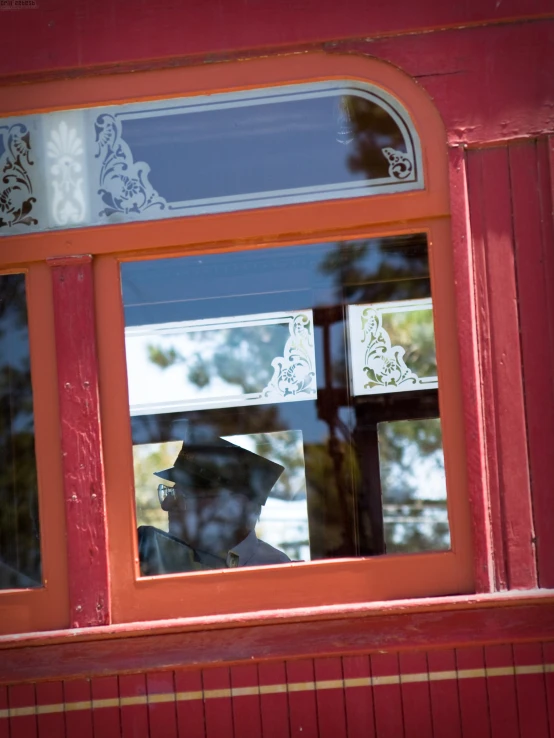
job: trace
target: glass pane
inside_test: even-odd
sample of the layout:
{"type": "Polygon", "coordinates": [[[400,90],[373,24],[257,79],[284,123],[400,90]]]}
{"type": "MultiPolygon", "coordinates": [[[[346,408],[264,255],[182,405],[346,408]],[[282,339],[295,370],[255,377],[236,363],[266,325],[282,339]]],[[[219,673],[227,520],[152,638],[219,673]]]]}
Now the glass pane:
{"type": "MultiPolygon", "coordinates": [[[[439,416],[436,382],[436,363],[426,239],[423,235],[322,244],[121,264],[140,548],[143,574],[382,554],[395,550],[430,550],[429,534],[411,535],[411,548],[395,548],[398,534],[389,535],[390,504],[398,504],[385,474],[387,448],[402,449],[402,434],[397,430],[394,444],[383,429],[398,429],[397,421],[424,423],[439,416]],[[389,334],[401,348],[412,371],[434,382],[396,392],[355,393],[351,376],[352,314],[369,304],[382,311],[389,334]]],[[[393,468],[406,472],[404,506],[412,499],[430,505],[423,473],[412,478],[407,463],[393,468]]],[[[417,443],[405,452],[406,459],[421,450],[423,468],[430,463],[428,447],[417,443]]],[[[449,547],[444,488],[441,502],[446,532],[439,547],[449,547]]]]}
{"type": "Polygon", "coordinates": [[[0,275],[0,589],[37,587],[41,585],[41,572],[37,485],[34,443],[34,426],[25,286],[25,276],[20,274],[0,275]]]}
{"type": "Polygon", "coordinates": [[[450,548],[450,542],[441,427],[439,418],[379,423],[378,427],[379,453],[386,547],[387,552],[413,552],[429,550],[446,550],[450,548]]]}

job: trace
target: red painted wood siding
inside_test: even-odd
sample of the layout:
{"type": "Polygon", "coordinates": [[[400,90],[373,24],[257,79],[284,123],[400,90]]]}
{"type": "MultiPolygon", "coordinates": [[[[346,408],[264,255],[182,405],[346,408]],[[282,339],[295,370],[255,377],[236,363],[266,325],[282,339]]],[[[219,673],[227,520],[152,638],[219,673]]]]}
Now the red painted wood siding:
{"type": "Polygon", "coordinates": [[[471,150],[468,156],[468,186],[472,235],[475,258],[475,276],[477,288],[477,321],[481,354],[483,362],[483,382],[488,451],[489,489],[492,518],[497,527],[493,528],[498,580],[502,587],[504,574],[509,589],[533,588],[537,585],[526,422],[523,389],[522,362],[513,225],[512,198],[508,146],[482,150],[471,150]]]}
{"type": "Polygon", "coordinates": [[[113,4],[109,0],[85,1],[50,0],[46,3],[36,2],[36,8],[2,13],[4,31],[0,75],[48,69],[85,68],[90,66],[154,60],[172,60],[179,56],[209,54],[226,55],[229,51],[294,44],[306,44],[343,38],[401,34],[411,30],[463,26],[522,18],[539,17],[553,12],[549,0],[483,0],[461,3],[442,3],[435,0],[420,0],[417,4],[403,0],[392,5],[382,0],[369,4],[363,0],[344,0],[340,4],[329,0],[306,0],[302,2],[267,0],[262,4],[241,0],[228,0],[216,3],[133,3],[126,1],[113,4]]]}
{"type": "Polygon", "coordinates": [[[35,736],[47,738],[122,738],[153,738],[157,736],[180,738],[283,738],[298,737],[367,738],[411,738],[554,738],[552,720],[554,668],[554,643],[532,643],[467,649],[402,652],[254,664],[210,668],[116,675],[88,680],[17,685],[0,688],[0,736],[35,736]]]}

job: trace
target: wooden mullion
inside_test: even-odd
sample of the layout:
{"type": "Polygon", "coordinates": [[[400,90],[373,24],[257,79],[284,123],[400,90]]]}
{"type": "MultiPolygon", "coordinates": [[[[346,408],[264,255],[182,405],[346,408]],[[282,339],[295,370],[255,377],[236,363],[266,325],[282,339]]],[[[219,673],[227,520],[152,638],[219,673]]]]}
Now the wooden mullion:
{"type": "Polygon", "coordinates": [[[110,623],[110,600],[104,475],[101,436],[92,272],[92,259],[89,255],[48,260],[52,273],[55,325],[55,333],[61,425],[61,437],[64,489],[67,529],[68,572],[71,627],[80,627],[105,625],[110,623]]]}

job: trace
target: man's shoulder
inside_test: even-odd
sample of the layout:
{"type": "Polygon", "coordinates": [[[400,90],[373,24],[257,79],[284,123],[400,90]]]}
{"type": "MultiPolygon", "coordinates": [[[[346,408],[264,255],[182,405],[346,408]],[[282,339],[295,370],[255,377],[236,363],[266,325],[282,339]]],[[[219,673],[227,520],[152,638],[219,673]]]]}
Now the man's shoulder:
{"type": "Polygon", "coordinates": [[[265,563],[269,564],[278,563],[284,563],[291,562],[291,560],[285,553],[262,540],[258,538],[256,550],[254,557],[256,564],[261,565],[265,563]]]}

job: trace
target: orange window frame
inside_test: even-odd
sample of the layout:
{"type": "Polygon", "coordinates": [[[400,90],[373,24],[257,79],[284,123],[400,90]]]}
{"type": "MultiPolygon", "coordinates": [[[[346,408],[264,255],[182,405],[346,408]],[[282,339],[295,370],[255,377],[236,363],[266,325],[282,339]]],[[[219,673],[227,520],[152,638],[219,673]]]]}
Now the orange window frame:
{"type": "MultiPolygon", "coordinates": [[[[91,253],[94,257],[95,302],[109,545],[112,622],[120,623],[178,617],[200,617],[279,609],[300,608],[446,594],[474,592],[474,560],[468,492],[460,368],[457,336],[451,239],[446,134],[440,117],[425,93],[405,74],[386,63],[353,55],[343,56],[316,53],[136,74],[62,81],[11,88],[1,103],[0,114],[6,115],[248,89],[335,79],[350,79],[375,84],[396,97],[407,110],[421,139],[426,190],[217,214],[20,236],[2,239],[2,263],[24,259],[47,271],[46,257],[91,253]],[[124,342],[124,325],[119,270],[120,261],[273,247],[354,238],[398,235],[425,231],[428,241],[439,372],[439,392],[447,474],[452,549],[447,552],[388,556],[371,559],[330,560],[291,565],[144,578],[138,576],[134,488],[124,342]]],[[[53,451],[42,442],[37,453],[41,465],[56,467],[53,451]]],[[[61,559],[54,580],[64,589],[64,570],[61,559]]],[[[45,386],[37,387],[35,403],[44,402],[45,386]]],[[[45,350],[54,353],[52,329],[45,350]]],[[[37,405],[37,422],[48,409],[37,405]]],[[[52,530],[43,527],[43,537],[52,537],[52,530]]],[[[33,344],[48,340],[33,334],[33,344]]]]}

